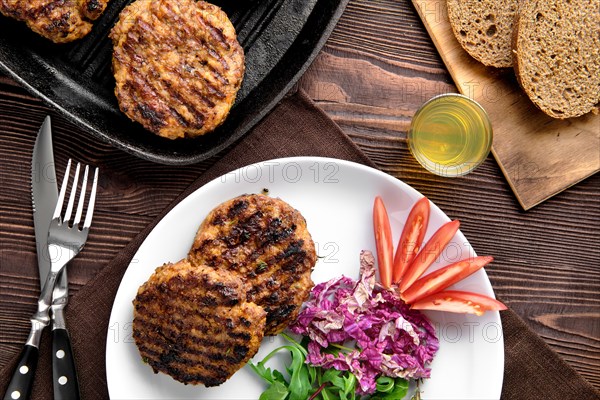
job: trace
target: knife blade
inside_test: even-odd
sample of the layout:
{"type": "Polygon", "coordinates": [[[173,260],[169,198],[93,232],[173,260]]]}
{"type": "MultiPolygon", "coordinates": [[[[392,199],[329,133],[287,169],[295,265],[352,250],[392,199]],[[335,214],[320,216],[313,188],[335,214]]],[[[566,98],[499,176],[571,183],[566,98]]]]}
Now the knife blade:
{"type": "MultiPolygon", "coordinates": [[[[33,152],[31,168],[31,188],[33,213],[40,284],[42,289],[51,268],[51,262],[47,245],[47,241],[50,224],[58,198],[52,144],[50,116],[47,116],[44,121],[37,135],[33,152]]],[[[46,325],[37,323],[32,319],[32,326],[29,336],[20,356],[16,369],[4,395],[3,400],[18,399],[29,400],[39,356],[39,348],[42,332],[46,325]]]]}
{"type": "MultiPolygon", "coordinates": [[[[48,115],[42,124],[35,142],[32,159],[32,172],[31,179],[35,234],[37,245],[37,254],[40,279],[40,285],[43,285],[50,270],[50,257],[47,242],[49,227],[58,198],[58,192],[53,154],[51,120],[48,115]]],[[[61,274],[55,286],[53,293],[53,302],[51,307],[52,317],[52,325],[53,349],[52,354],[54,398],[58,400],[76,400],[80,398],[78,381],[73,354],[69,337],[64,320],[64,309],[68,301],[68,282],[66,268],[61,274]]]]}
{"type": "Polygon", "coordinates": [[[55,170],[53,153],[50,116],[47,116],[44,121],[39,131],[34,147],[32,159],[31,181],[34,225],[37,248],[37,255],[40,280],[40,285],[43,285],[50,270],[50,257],[48,251],[47,240],[50,223],[58,197],[58,193],[55,170]]]}

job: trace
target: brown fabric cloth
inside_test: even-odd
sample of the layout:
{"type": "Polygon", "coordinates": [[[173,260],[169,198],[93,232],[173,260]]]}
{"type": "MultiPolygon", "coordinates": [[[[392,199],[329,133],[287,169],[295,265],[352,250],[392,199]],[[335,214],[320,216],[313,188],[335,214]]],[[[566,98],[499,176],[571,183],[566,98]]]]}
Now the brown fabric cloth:
{"type": "MultiPolygon", "coordinates": [[[[113,301],[123,275],[137,249],[159,220],[174,206],[192,192],[214,178],[242,166],[268,159],[292,156],[322,156],[338,158],[373,166],[371,162],[302,91],[285,100],[250,133],[201,176],[151,224],[138,235],[130,244],[91,281],[73,297],[67,310],[67,320],[77,364],[82,398],[86,400],[97,399],[109,399],[106,384],[105,347],[109,319],[113,301]]],[[[546,400],[589,399],[599,399],[600,395],[535,334],[524,323],[513,311],[501,312],[505,338],[505,372],[502,399],[542,399],[546,400]]],[[[52,389],[50,355],[50,342],[46,336],[40,350],[41,354],[32,399],[52,399],[52,389]]],[[[9,381],[16,363],[16,359],[0,372],[0,387],[3,393],[9,381]]]]}

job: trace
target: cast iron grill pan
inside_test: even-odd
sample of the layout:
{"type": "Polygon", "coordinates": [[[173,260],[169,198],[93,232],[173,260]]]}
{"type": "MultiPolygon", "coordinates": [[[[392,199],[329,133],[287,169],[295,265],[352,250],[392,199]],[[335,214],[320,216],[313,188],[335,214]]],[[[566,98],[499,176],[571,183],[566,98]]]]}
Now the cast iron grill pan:
{"type": "Polygon", "coordinates": [[[30,31],[23,23],[0,16],[0,66],[32,92],[91,135],[144,159],[165,164],[191,164],[207,159],[232,144],[250,129],[275,106],[308,67],[328,37],[349,0],[230,0],[212,1],[227,13],[235,27],[246,56],[246,74],[235,103],[225,123],[215,131],[202,137],[172,141],[156,136],[130,120],[120,112],[114,93],[115,82],[111,70],[112,43],[108,35],[120,12],[132,0],[112,0],[100,19],[95,22],[92,32],[81,40],[65,45],[54,44],[30,31]]]}

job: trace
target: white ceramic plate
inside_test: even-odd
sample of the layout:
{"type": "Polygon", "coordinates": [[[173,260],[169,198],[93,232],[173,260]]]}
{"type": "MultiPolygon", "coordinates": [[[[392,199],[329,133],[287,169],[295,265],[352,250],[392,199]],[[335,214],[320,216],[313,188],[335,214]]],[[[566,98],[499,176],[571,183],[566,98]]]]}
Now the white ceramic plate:
{"type": "MultiPolygon", "coordinates": [[[[143,363],[132,338],[133,301],[139,286],[147,280],[157,266],[169,261],[175,262],[185,257],[201,222],[210,210],[223,201],[244,193],[258,193],[267,187],[271,196],[279,197],[296,208],[304,215],[320,256],[313,274],[313,281],[320,282],[344,274],[356,279],[359,271],[359,252],[363,249],[375,250],[372,228],[372,204],[376,194],[383,197],[391,219],[394,241],[398,240],[404,222],[412,206],[422,195],[404,183],[384,173],[362,165],[335,159],[302,157],[273,160],[251,165],[219,177],[197,190],[179,204],[162,219],[140,247],[124,276],[114,302],[107,336],[106,363],[108,387],[111,399],[153,399],[256,400],[265,387],[262,381],[246,366],[223,385],[213,388],[184,385],[163,374],[155,375],[149,366],[143,363]]],[[[498,312],[488,312],[483,317],[439,312],[428,312],[440,338],[440,348],[432,365],[431,377],[422,387],[422,398],[451,400],[480,399],[499,399],[503,380],[504,356],[502,329],[498,312]]],[[[465,237],[459,231],[446,250],[431,268],[436,269],[475,254],[465,237]]],[[[478,292],[493,297],[493,291],[485,271],[481,270],[456,285],[456,289],[478,292]]],[[[449,218],[433,204],[426,240],[449,218]]],[[[254,359],[260,360],[272,349],[284,343],[280,338],[266,338],[254,359]]],[[[284,361],[274,360],[274,366],[284,361]]]]}

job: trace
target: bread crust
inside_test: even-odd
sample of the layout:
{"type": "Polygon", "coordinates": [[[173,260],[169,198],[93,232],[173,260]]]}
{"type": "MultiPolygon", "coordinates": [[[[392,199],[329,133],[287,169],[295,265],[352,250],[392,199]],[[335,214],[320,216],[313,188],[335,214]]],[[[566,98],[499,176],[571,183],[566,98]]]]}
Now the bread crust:
{"type": "Polygon", "coordinates": [[[513,67],[519,84],[537,108],[553,118],[562,119],[577,117],[592,112],[598,115],[600,99],[600,38],[593,26],[600,26],[600,15],[589,10],[600,9],[600,0],[573,0],[568,3],[568,8],[574,15],[563,12],[552,13],[552,9],[557,10],[567,8],[567,3],[561,0],[531,0],[523,4],[514,26],[512,41],[513,67]],[[552,26],[551,31],[544,25],[549,22],[552,26]],[[534,42],[540,42],[536,49],[532,46],[534,42]],[[554,45],[546,41],[552,37],[554,45]],[[541,6],[549,8],[547,13],[541,6]],[[553,19],[548,21],[543,18],[553,19]]]}
{"type": "Polygon", "coordinates": [[[448,15],[454,35],[465,51],[478,61],[485,65],[500,68],[512,67],[511,40],[514,18],[518,10],[518,0],[507,0],[503,2],[496,0],[447,0],[447,7],[448,15]]]}

